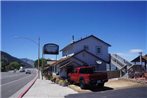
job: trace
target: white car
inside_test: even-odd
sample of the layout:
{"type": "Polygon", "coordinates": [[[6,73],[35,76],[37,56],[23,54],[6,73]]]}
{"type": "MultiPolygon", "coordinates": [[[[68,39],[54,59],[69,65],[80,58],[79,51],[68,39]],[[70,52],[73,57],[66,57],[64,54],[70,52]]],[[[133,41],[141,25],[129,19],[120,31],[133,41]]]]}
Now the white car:
{"type": "Polygon", "coordinates": [[[31,74],[31,71],[30,70],[26,70],[26,74],[31,74]]]}

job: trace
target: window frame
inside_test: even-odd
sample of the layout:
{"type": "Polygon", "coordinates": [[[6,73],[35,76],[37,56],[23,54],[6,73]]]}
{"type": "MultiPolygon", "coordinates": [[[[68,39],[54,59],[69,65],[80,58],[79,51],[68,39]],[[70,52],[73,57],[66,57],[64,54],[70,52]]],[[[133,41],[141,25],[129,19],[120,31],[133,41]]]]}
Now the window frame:
{"type": "Polygon", "coordinates": [[[89,46],[87,45],[85,45],[83,46],[84,50],[89,50],[89,46]]]}
{"type": "Polygon", "coordinates": [[[101,54],[102,52],[102,46],[96,46],[96,54],[101,54]],[[99,50],[98,51],[98,49],[99,49],[99,50]]]}

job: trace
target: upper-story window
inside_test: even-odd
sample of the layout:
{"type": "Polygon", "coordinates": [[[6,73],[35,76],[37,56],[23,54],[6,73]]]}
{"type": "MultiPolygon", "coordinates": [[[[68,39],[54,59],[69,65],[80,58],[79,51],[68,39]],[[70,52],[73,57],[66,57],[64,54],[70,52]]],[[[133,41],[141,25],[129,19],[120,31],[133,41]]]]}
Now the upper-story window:
{"type": "Polygon", "coordinates": [[[84,49],[86,50],[90,50],[89,49],[88,45],[84,45],[84,49]]]}
{"type": "Polygon", "coordinates": [[[101,47],[100,46],[96,46],[96,53],[101,53],[101,47]]]}

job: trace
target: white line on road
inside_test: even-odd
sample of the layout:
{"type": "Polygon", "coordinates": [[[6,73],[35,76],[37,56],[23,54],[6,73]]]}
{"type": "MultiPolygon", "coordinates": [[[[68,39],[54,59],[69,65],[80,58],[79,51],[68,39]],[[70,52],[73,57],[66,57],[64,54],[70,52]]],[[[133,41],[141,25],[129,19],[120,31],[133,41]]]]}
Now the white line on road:
{"type": "Polygon", "coordinates": [[[8,76],[4,76],[2,75],[0,79],[5,79],[6,78],[18,76],[24,75],[24,73],[19,73],[21,74],[16,74],[8,76]]]}
{"type": "Polygon", "coordinates": [[[27,76],[23,78],[18,79],[7,83],[0,85],[0,86],[4,86],[15,82],[18,81],[19,81],[28,77],[32,76],[33,75],[28,75],[30,76],[27,76]]]}

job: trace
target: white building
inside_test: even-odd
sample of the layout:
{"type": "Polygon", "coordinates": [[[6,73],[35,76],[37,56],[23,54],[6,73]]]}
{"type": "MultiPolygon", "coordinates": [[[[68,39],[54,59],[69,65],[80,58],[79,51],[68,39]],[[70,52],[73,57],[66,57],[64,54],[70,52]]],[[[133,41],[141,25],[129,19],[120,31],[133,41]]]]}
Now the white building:
{"type": "Polygon", "coordinates": [[[55,63],[53,65],[55,66],[54,71],[57,72],[62,76],[66,76],[74,67],[79,66],[95,66],[96,70],[99,71],[106,71],[106,64],[110,62],[110,56],[108,52],[108,49],[111,45],[96,37],[92,35],[91,35],[87,37],[77,41],[74,41],[70,44],[64,47],[61,51],[62,51],[62,55],[63,57],[55,63]]]}

